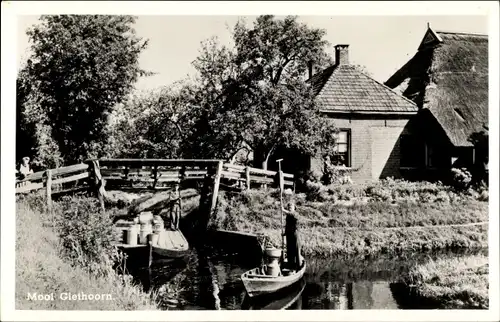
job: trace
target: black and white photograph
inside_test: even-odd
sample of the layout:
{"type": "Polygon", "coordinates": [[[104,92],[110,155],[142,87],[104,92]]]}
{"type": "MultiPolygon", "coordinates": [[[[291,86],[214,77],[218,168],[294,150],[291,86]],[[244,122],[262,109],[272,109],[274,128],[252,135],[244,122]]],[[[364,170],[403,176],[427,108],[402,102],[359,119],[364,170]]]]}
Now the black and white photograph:
{"type": "Polygon", "coordinates": [[[403,2],[388,3],[282,2],[246,2],[193,2],[176,11],[170,2],[114,2],[47,3],[47,6],[2,1],[2,320],[28,319],[141,320],[151,315],[162,320],[284,320],[440,320],[450,311],[454,320],[498,320],[498,29],[498,2],[409,3],[405,14],[403,2]],[[4,14],[11,23],[4,28],[4,14]]]}

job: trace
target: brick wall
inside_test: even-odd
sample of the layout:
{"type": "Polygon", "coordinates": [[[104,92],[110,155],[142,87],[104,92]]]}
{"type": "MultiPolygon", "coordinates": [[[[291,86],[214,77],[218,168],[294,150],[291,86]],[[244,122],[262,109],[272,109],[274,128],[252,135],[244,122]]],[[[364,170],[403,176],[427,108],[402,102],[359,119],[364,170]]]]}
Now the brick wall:
{"type": "MultiPolygon", "coordinates": [[[[408,121],[408,117],[403,117],[397,118],[392,116],[382,117],[384,116],[369,115],[353,117],[341,115],[337,115],[328,117],[337,128],[351,130],[351,166],[354,170],[351,175],[352,180],[356,182],[365,182],[391,176],[397,178],[401,177],[399,166],[400,153],[399,140],[400,135],[408,132],[407,125],[408,121]]],[[[317,173],[321,173],[323,169],[321,160],[315,159],[311,161],[311,170],[317,173]]]]}

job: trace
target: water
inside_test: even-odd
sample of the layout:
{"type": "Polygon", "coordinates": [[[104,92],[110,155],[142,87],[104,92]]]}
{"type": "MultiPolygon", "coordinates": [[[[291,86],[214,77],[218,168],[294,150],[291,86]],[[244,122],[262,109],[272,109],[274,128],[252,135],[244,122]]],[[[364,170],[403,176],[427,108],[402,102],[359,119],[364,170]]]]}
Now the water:
{"type": "Polygon", "coordinates": [[[193,250],[187,260],[168,263],[155,263],[151,269],[134,270],[133,274],[143,285],[145,290],[154,289],[158,294],[161,307],[166,310],[218,310],[299,309],[416,309],[429,308],[408,298],[408,290],[399,282],[412,266],[432,259],[465,255],[461,253],[408,254],[395,257],[332,258],[330,259],[308,258],[308,267],[303,280],[280,294],[261,300],[249,300],[240,279],[240,275],[258,264],[236,255],[213,254],[213,252],[193,250]]]}

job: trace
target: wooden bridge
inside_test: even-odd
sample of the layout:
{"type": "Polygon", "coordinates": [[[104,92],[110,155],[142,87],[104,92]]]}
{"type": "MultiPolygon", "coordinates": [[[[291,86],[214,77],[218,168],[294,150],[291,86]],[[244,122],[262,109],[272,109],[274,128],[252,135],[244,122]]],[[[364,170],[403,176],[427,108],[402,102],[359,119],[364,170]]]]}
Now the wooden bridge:
{"type": "MultiPolygon", "coordinates": [[[[46,193],[48,206],[51,207],[53,194],[65,194],[77,191],[87,190],[95,192],[104,209],[104,197],[106,189],[121,190],[153,190],[168,189],[175,183],[182,185],[201,184],[201,192],[200,208],[204,202],[211,213],[216,204],[219,189],[228,189],[240,191],[257,187],[278,186],[281,178],[277,172],[226,163],[222,160],[204,159],[92,159],[80,164],[73,165],[36,172],[21,180],[16,180],[16,194],[44,189],[46,193]]],[[[294,189],[294,175],[284,173],[281,179],[284,186],[294,189]]]]}

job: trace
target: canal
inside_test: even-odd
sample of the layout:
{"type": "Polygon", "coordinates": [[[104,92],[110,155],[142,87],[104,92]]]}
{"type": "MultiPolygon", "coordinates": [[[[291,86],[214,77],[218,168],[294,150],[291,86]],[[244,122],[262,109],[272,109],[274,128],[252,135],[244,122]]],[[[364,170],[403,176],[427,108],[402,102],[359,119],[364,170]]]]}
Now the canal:
{"type": "Polygon", "coordinates": [[[240,279],[240,275],[258,264],[242,256],[231,254],[222,254],[205,248],[204,250],[193,250],[186,260],[165,263],[155,262],[151,269],[129,269],[136,281],[142,284],[145,290],[152,290],[156,292],[162,309],[169,310],[234,310],[313,309],[319,310],[372,309],[430,309],[423,304],[409,299],[407,289],[399,281],[416,264],[424,263],[430,259],[463,256],[471,253],[457,252],[421,253],[402,254],[394,256],[361,257],[307,258],[308,265],[304,280],[279,295],[259,301],[249,300],[240,279]]]}

